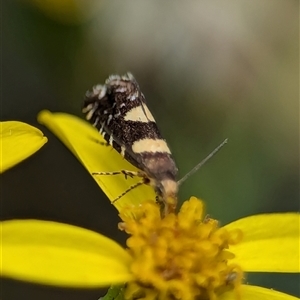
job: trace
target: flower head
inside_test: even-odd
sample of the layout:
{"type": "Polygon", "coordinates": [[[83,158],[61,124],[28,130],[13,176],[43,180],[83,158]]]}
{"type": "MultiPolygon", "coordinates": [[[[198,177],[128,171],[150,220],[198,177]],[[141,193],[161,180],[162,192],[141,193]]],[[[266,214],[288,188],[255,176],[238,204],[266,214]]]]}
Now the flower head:
{"type": "Polygon", "coordinates": [[[126,211],[119,214],[124,222],[120,224],[120,228],[126,231],[130,236],[127,241],[128,250],[133,259],[130,269],[136,280],[128,284],[125,295],[129,299],[144,297],[148,299],[193,299],[197,297],[211,299],[216,299],[218,294],[229,288],[237,288],[241,285],[242,273],[240,266],[229,262],[235,256],[228,251],[229,245],[238,243],[242,237],[240,230],[233,230],[229,231],[223,228],[219,228],[217,220],[203,218],[203,203],[193,196],[189,201],[185,201],[178,215],[171,213],[164,218],[160,218],[160,208],[152,201],[147,201],[138,207],[129,208],[135,217],[131,219],[126,211]]]}
{"type": "MultiPolygon", "coordinates": [[[[9,277],[44,284],[73,287],[100,287],[125,284],[124,297],[128,299],[191,299],[210,300],[297,299],[294,297],[271,290],[244,284],[243,279],[244,272],[299,272],[299,214],[295,213],[259,215],[241,219],[220,228],[218,221],[204,216],[203,202],[193,197],[184,203],[178,214],[172,213],[161,219],[160,208],[154,201],[146,201],[149,190],[141,188],[138,192],[139,196],[134,198],[130,195],[115,204],[123,221],[118,225],[120,229],[126,231],[129,235],[127,242],[128,249],[124,249],[115,242],[97,233],[79,227],[53,222],[33,220],[15,220],[1,222],[1,248],[2,252],[1,275],[9,277]]],[[[85,124],[71,116],[47,114],[43,120],[57,133],[71,150],[85,165],[90,172],[94,171],[92,162],[98,163],[100,147],[96,152],[88,141],[70,134],[70,121],[76,133],[85,131],[88,138],[91,132],[85,124]]],[[[108,193],[110,200],[114,198],[113,188],[125,179],[113,179],[109,181],[97,181],[108,193]]]]}

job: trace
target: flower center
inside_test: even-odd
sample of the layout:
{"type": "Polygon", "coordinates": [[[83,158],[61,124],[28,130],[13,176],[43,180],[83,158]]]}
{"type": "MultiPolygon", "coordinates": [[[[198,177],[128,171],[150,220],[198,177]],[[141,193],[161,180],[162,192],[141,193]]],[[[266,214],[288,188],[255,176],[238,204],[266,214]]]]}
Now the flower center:
{"type": "Polygon", "coordinates": [[[203,202],[194,197],[185,202],[177,215],[172,213],[161,219],[159,206],[152,201],[144,202],[141,206],[125,210],[120,213],[123,222],[118,226],[132,236],[127,239],[128,250],[134,259],[130,269],[134,276],[136,281],[128,283],[124,298],[133,299],[141,298],[150,299],[216,299],[219,294],[231,288],[238,289],[241,283],[243,275],[240,266],[228,263],[234,256],[228,249],[230,245],[238,243],[242,237],[242,233],[238,230],[230,232],[218,226],[218,221],[207,217],[203,218],[203,202]]]}

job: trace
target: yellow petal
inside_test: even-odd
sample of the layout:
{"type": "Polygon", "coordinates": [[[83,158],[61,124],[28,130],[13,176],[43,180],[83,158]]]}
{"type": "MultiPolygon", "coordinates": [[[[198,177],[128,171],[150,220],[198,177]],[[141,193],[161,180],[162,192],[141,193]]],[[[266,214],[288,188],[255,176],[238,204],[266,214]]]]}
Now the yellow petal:
{"type": "MultiPolygon", "coordinates": [[[[138,170],[129,163],[115,150],[110,146],[103,146],[96,141],[104,142],[104,140],[97,130],[84,120],[74,116],[62,113],[51,113],[48,111],[42,111],[38,117],[39,122],[45,125],[59,137],[63,142],[81,162],[90,173],[95,172],[107,172],[125,170],[137,171],[138,170]]],[[[111,201],[115,199],[132,185],[137,182],[141,181],[141,178],[131,178],[125,179],[123,175],[94,175],[93,177],[97,183],[111,201]]],[[[119,210],[123,207],[129,204],[137,205],[144,200],[155,199],[155,194],[152,188],[145,185],[141,185],[131,191],[114,203],[115,207],[119,210]]]]}
{"type": "Polygon", "coordinates": [[[55,222],[35,220],[13,220],[1,222],[1,275],[7,277],[32,282],[59,286],[80,287],[95,287],[108,286],[111,284],[119,284],[131,280],[131,275],[128,270],[128,266],[131,262],[131,258],[127,252],[115,242],[106,237],[92,231],[74,226],[55,222]]]}
{"type": "Polygon", "coordinates": [[[48,16],[58,22],[65,23],[75,24],[80,23],[94,16],[99,12],[99,8],[102,2],[98,0],[26,0],[30,3],[38,8],[48,16]]]}
{"type": "Polygon", "coordinates": [[[299,272],[299,254],[300,237],[299,233],[300,223],[300,218],[298,213],[283,213],[279,214],[265,214],[247,217],[226,225],[225,228],[229,230],[237,228],[242,229],[244,236],[242,242],[234,246],[230,246],[230,250],[236,255],[235,262],[239,264],[246,272],[299,272]]]}
{"type": "Polygon", "coordinates": [[[8,121],[6,122],[0,122],[1,157],[0,164],[0,173],[1,173],[12,167],[20,162],[30,156],[42,147],[47,141],[47,139],[40,130],[36,128],[25,123],[20,122],[16,121],[8,121]]]}
{"type": "MultiPolygon", "coordinates": [[[[241,297],[242,300],[295,300],[299,299],[299,298],[283,293],[276,291],[272,289],[268,289],[256,286],[246,285],[242,285],[240,289],[240,293],[241,297]]],[[[221,295],[218,299],[219,300],[235,300],[237,299],[235,294],[231,291],[230,291],[221,295]]]]}

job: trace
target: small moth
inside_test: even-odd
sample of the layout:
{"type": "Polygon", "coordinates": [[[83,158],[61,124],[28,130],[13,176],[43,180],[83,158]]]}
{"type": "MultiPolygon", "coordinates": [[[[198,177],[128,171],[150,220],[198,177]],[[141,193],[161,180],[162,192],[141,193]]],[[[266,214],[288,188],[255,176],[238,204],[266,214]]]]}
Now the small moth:
{"type": "Polygon", "coordinates": [[[156,193],[158,201],[163,204],[165,214],[175,211],[177,202],[178,184],[176,180],[178,170],[172,157],[171,152],[166,142],[162,137],[154,119],[146,104],[145,98],[139,87],[137,82],[130,72],[123,76],[116,75],[112,75],[106,80],[104,85],[97,85],[87,92],[84,103],[83,113],[86,113],[86,119],[96,127],[104,138],[106,142],[122,155],[126,160],[139,169],[138,172],[123,170],[115,172],[102,172],[92,173],[95,175],[109,175],[124,174],[125,176],[140,176],[142,181],[132,186],[113,201],[116,201],[132,189],[142,184],[147,184],[152,186],[156,193]]]}

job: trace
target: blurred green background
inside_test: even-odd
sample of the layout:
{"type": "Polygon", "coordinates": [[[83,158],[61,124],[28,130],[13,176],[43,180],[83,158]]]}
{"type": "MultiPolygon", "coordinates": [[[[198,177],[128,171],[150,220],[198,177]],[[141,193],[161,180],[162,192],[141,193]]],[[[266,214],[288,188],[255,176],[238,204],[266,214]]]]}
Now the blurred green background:
{"type": "MultiPolygon", "coordinates": [[[[90,176],[74,157],[47,129],[37,124],[36,115],[42,109],[66,112],[81,116],[81,106],[85,91],[97,83],[103,83],[109,74],[123,74],[129,70],[136,77],[160,128],[173,153],[182,176],[207,155],[225,138],[229,138],[229,143],[199,171],[185,182],[180,191],[180,200],[194,195],[206,200],[208,213],[224,224],[242,217],[259,213],[299,211],[299,2],[290,0],[218,1],[155,1],[30,0],[24,1],[2,1],[2,80],[1,119],[25,121],[40,128],[50,141],[34,156],[7,172],[1,177],[2,219],[25,218],[49,219],[73,224],[92,229],[113,237],[123,244],[125,236],[117,230],[118,216],[90,176]]],[[[97,299],[101,291],[69,290],[44,287],[4,280],[2,286],[3,299],[97,299]]],[[[249,283],[272,288],[299,296],[299,276],[288,274],[256,274],[246,276],[249,283]]]]}

